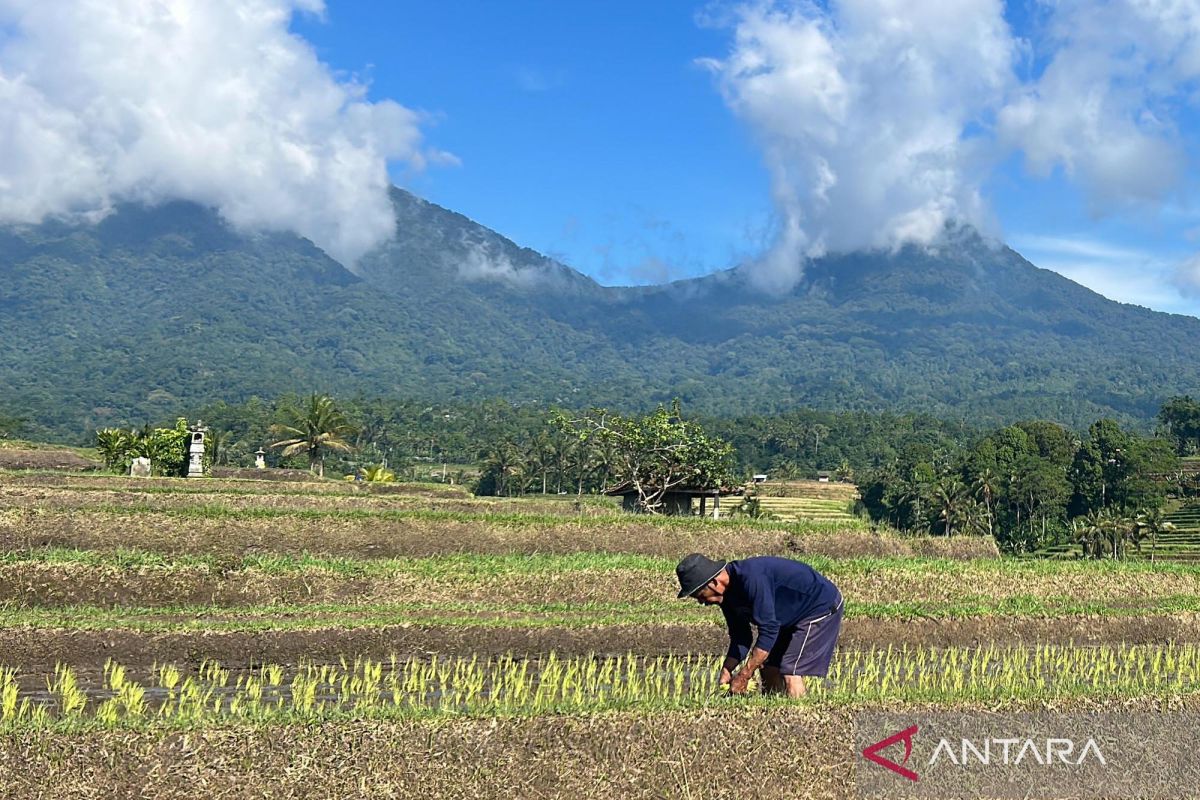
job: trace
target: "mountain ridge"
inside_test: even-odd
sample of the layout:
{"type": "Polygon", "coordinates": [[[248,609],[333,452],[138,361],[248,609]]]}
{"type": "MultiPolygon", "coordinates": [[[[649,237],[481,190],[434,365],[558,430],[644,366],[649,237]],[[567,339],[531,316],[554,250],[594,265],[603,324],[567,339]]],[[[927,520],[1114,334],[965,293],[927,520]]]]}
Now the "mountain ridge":
{"type": "Polygon", "coordinates": [[[178,200],[153,207],[126,205],[95,225],[50,222],[0,230],[0,410],[31,418],[36,430],[79,438],[98,426],[166,419],[207,402],[307,391],[394,396],[433,401],[473,401],[501,397],[513,402],[643,408],[679,396],[692,411],[714,414],[769,413],[802,406],[849,410],[911,410],[994,423],[1037,415],[1079,427],[1100,416],[1145,422],[1168,395],[1200,391],[1199,320],[1113,302],[967,230],[938,250],[907,246],[893,253],[836,254],[812,261],[792,291],[768,296],[754,288],[743,267],[655,287],[609,287],[440,206],[395,188],[396,234],[348,271],[308,241],[288,233],[240,233],[208,209],[178,200]]]}

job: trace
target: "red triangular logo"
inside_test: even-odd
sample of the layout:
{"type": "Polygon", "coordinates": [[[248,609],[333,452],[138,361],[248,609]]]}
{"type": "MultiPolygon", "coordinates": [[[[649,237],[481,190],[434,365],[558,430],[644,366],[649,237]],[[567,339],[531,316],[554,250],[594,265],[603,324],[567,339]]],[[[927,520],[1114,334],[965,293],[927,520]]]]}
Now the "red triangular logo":
{"type": "Polygon", "coordinates": [[[913,748],[913,738],[918,731],[918,726],[914,725],[908,728],[871,745],[864,749],[862,753],[867,759],[896,773],[914,782],[919,780],[918,774],[904,766],[910,758],[913,748]],[[898,764],[879,754],[880,751],[900,741],[905,741],[905,751],[903,762],[898,764]]]}

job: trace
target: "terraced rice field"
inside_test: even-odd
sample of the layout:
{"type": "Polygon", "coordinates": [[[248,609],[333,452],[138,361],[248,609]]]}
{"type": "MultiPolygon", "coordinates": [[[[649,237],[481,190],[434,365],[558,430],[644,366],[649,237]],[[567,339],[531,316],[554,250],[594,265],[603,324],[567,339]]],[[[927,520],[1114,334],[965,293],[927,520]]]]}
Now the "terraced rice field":
{"type": "Polygon", "coordinates": [[[1175,530],[1160,534],[1157,542],[1156,557],[1181,562],[1200,563],[1200,504],[1185,504],[1167,514],[1166,520],[1175,526],[1175,530]]]}
{"type": "Polygon", "coordinates": [[[195,797],[198,787],[215,797],[415,796],[791,797],[799,784],[809,797],[854,797],[853,715],[868,708],[1144,710],[1200,708],[1200,568],[1186,564],[1006,560],[982,539],[902,539],[837,521],[665,520],[626,516],[603,504],[539,500],[487,501],[440,487],[392,487],[382,492],[340,483],[142,480],[43,473],[0,474],[0,797],[195,797]],[[832,672],[804,701],[723,697],[714,684],[725,637],[718,611],[675,600],[674,562],[693,549],[728,558],[770,553],[801,557],[835,580],[846,598],[847,618],[832,672]]]}
{"type": "MultiPolygon", "coordinates": [[[[770,519],[787,522],[807,521],[836,523],[847,529],[868,529],[869,523],[851,513],[853,506],[858,497],[857,487],[852,484],[804,480],[784,482],[767,482],[750,487],[750,493],[757,501],[760,512],[770,519]]],[[[722,502],[722,511],[733,512],[745,502],[744,498],[732,498],[722,502]]]]}
{"type": "MultiPolygon", "coordinates": [[[[1165,514],[1163,518],[1174,526],[1174,530],[1164,532],[1158,535],[1156,542],[1143,541],[1140,550],[1133,549],[1126,555],[1129,560],[1137,561],[1153,559],[1157,561],[1193,564],[1200,565],[1200,503],[1184,503],[1165,514]]],[[[1081,545],[1066,543],[1045,548],[1038,552],[1039,557],[1068,559],[1081,557],[1081,545]]]]}

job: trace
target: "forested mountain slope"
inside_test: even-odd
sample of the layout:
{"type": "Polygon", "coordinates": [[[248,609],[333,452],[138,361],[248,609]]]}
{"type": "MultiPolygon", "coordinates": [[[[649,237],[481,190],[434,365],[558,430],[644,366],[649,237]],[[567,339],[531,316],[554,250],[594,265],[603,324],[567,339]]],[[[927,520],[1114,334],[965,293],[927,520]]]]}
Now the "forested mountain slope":
{"type": "Polygon", "coordinates": [[[808,264],[803,282],[786,295],[766,296],[735,270],[659,287],[604,287],[453,212],[395,189],[396,235],[349,271],[308,242],[290,234],[243,234],[229,228],[213,211],[188,203],[124,207],[96,225],[46,224],[0,231],[0,411],[28,418],[33,432],[81,437],[96,426],[163,420],[209,401],[310,390],[448,401],[504,397],[511,401],[643,408],[678,395],[689,409],[714,414],[766,412],[804,406],[846,409],[918,410],[985,423],[1037,416],[1081,426],[1101,416],[1148,419],[1169,395],[1200,391],[1200,320],[1114,303],[964,229],[953,232],[939,249],[833,255],[808,264]]]}

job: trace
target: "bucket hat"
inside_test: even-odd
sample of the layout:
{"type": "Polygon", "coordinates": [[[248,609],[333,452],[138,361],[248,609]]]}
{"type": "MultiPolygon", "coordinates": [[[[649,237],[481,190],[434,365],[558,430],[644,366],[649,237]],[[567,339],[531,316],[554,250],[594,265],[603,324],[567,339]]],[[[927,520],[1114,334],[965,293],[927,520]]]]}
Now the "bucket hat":
{"type": "Polygon", "coordinates": [[[727,566],[728,562],[709,559],[700,553],[693,553],[684,557],[676,567],[676,572],[680,585],[680,591],[677,597],[682,598],[692,596],[716,576],[727,566]]]}

